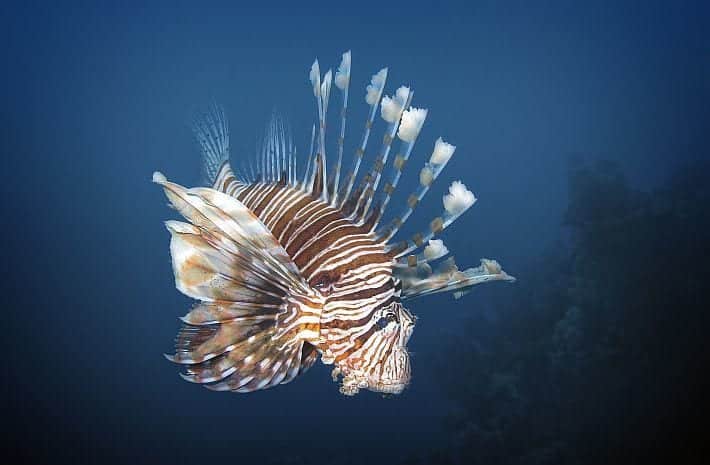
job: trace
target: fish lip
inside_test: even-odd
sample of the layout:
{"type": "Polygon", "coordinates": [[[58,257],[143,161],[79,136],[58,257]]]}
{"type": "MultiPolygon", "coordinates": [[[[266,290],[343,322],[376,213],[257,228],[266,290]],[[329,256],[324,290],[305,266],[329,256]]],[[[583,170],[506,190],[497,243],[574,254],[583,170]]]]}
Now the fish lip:
{"type": "Polygon", "coordinates": [[[400,382],[402,381],[394,382],[384,382],[380,381],[380,382],[370,384],[369,389],[373,391],[382,393],[391,394],[400,394],[409,385],[408,381],[400,382]]]}
{"type": "Polygon", "coordinates": [[[368,382],[368,389],[377,392],[392,394],[400,394],[408,386],[411,379],[411,374],[406,376],[394,379],[386,379],[369,377],[368,382]]]}
{"type": "Polygon", "coordinates": [[[408,386],[412,376],[407,376],[406,378],[392,379],[385,379],[355,370],[345,368],[343,373],[349,378],[356,381],[358,388],[365,389],[375,392],[387,394],[400,394],[408,386]]]}

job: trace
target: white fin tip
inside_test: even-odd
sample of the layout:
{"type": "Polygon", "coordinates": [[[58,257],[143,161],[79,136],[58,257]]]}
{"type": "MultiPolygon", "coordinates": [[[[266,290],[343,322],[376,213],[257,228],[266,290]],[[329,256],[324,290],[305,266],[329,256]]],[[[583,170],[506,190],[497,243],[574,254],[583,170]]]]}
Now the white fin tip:
{"type": "Polygon", "coordinates": [[[431,239],[429,243],[425,248],[423,252],[424,256],[427,260],[434,260],[443,256],[449,253],[449,251],[445,245],[444,245],[442,240],[431,239]]]}
{"type": "Polygon", "coordinates": [[[371,83],[367,87],[366,102],[370,105],[375,105],[378,101],[378,99],[384,86],[385,81],[387,76],[388,68],[383,68],[374,75],[373,75],[371,79],[371,83]]]}
{"type": "Polygon", "coordinates": [[[406,103],[409,96],[410,90],[407,86],[400,86],[397,90],[394,96],[392,97],[387,96],[383,97],[381,105],[381,115],[383,119],[389,123],[396,123],[401,116],[403,108],[406,103]]]}
{"type": "Polygon", "coordinates": [[[467,189],[465,185],[460,181],[454,181],[449,188],[449,194],[446,194],[443,198],[443,203],[446,210],[449,214],[456,216],[461,214],[475,203],[477,199],[471,191],[467,189]]]}
{"type": "Polygon", "coordinates": [[[457,147],[446,142],[440,137],[435,141],[435,146],[430,159],[430,163],[440,165],[447,163],[454,153],[456,148],[457,147]]]}
{"type": "Polygon", "coordinates": [[[350,76],[351,60],[351,52],[347,51],[342,55],[342,59],[337,71],[335,79],[335,84],[339,89],[343,90],[348,87],[349,83],[350,76]]]}
{"type": "Polygon", "coordinates": [[[398,133],[398,137],[405,142],[413,142],[417,137],[427,116],[428,110],[426,109],[413,108],[407,110],[403,113],[398,133]]]}

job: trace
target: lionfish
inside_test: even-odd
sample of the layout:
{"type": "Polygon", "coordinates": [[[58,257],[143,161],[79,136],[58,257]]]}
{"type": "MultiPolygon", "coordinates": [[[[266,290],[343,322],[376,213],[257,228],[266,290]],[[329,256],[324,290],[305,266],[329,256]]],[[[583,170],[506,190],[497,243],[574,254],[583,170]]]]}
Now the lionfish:
{"type": "Polygon", "coordinates": [[[352,396],[362,389],[391,394],[400,394],[411,380],[410,358],[407,347],[416,319],[402,304],[408,299],[441,292],[452,292],[457,299],[476,284],[493,280],[514,281],[494,260],[482,259],[480,266],[460,271],[441,240],[433,239],[477,201],[474,195],[460,181],[454,181],[443,199],[444,212],[423,231],[401,241],[393,241],[453,154],[456,147],[438,138],[429,159],[419,171],[419,186],[409,195],[404,210],[386,223],[380,223],[426,118],[428,110],[411,107],[413,91],[401,85],[392,96],[382,96],[389,69],[385,68],[373,75],[364,95],[370,111],[349,172],[341,179],[352,54],[346,52],[334,76],[331,69],[322,76],[317,59],[310,69],[310,80],[317,105],[317,120],[311,133],[311,146],[305,166],[300,174],[291,132],[281,118],[274,117],[268,126],[262,147],[250,165],[234,170],[229,161],[229,133],[223,109],[214,104],[193,127],[202,152],[207,187],[185,188],[156,171],[152,180],[163,188],[170,203],[188,222],[166,221],[176,288],[199,302],[183,317],[174,354],[165,357],[185,367],[184,379],[221,391],[249,392],[288,383],[309,369],[319,357],[325,365],[333,365],[333,382],[342,377],[340,392],[352,396]],[[326,167],[326,125],[328,105],[333,82],[342,96],[336,163],[329,177],[326,167]],[[372,167],[356,182],[378,110],[387,127],[372,167]],[[391,173],[378,192],[393,144],[397,146],[390,167],[391,173]]]}

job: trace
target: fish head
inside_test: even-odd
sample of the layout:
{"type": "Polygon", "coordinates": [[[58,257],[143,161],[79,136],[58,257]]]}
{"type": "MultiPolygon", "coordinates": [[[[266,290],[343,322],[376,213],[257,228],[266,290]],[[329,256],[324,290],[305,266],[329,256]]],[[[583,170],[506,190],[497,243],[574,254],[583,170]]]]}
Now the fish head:
{"type": "Polygon", "coordinates": [[[361,388],[385,394],[400,394],[407,386],[411,378],[411,370],[410,357],[407,345],[413,331],[416,319],[398,300],[380,307],[372,313],[368,323],[369,328],[362,337],[361,345],[350,355],[336,362],[335,374],[343,375],[340,391],[347,395],[355,395],[361,388]]]}
{"type": "Polygon", "coordinates": [[[349,256],[344,253],[339,268],[322,269],[309,280],[309,285],[323,295],[324,301],[320,320],[318,345],[323,363],[334,365],[333,378],[336,382],[342,375],[340,391],[347,395],[354,395],[362,389],[389,394],[399,394],[405,389],[411,378],[410,356],[407,345],[414,329],[416,318],[401,304],[401,282],[392,275],[392,257],[374,240],[370,243],[360,238],[356,245],[361,249],[349,256]],[[368,250],[369,254],[363,255],[362,249],[368,250]]]}

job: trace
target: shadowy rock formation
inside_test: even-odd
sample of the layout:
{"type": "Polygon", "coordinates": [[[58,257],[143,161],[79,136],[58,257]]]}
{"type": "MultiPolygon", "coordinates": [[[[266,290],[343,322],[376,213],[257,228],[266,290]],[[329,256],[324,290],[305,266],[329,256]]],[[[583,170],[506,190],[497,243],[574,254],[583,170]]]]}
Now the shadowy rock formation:
{"type": "Polygon", "coordinates": [[[569,202],[564,222],[569,235],[564,245],[558,244],[527,269],[517,273],[519,280],[493,320],[482,314],[475,315],[442,361],[442,384],[457,407],[449,418],[452,444],[410,463],[469,464],[636,463],[650,459],[666,458],[677,464],[693,458],[705,433],[689,428],[707,412],[702,401],[708,386],[703,382],[705,343],[708,334],[707,271],[710,189],[705,173],[710,173],[710,163],[697,163],[676,173],[664,187],[647,193],[632,189],[616,165],[606,162],[576,168],[570,173],[569,202]]]}

